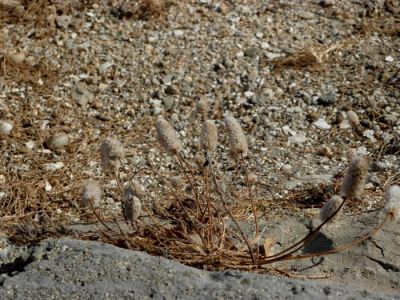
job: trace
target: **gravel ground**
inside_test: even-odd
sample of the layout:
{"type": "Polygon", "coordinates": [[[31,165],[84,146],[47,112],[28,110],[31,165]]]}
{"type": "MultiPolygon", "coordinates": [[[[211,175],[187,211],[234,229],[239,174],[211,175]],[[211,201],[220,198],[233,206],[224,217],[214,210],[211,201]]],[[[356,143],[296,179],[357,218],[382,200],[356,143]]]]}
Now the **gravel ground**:
{"type": "MultiPolygon", "coordinates": [[[[306,1],[214,1],[210,0],[160,1],[28,1],[0,0],[0,119],[13,125],[11,133],[1,135],[0,182],[0,213],[3,231],[32,240],[51,235],[50,225],[78,223],[88,219],[77,209],[82,179],[95,178],[101,181],[104,189],[103,206],[107,212],[119,209],[117,181],[102,173],[98,151],[101,140],[110,135],[120,138],[126,149],[124,164],[130,172],[144,168],[153,170],[141,173],[140,180],[146,188],[149,203],[165,198],[165,188],[153,173],[164,178],[178,175],[172,159],[166,156],[155,143],[155,120],[160,114],[170,121],[184,142],[186,159],[198,162],[200,117],[196,110],[205,100],[211,105],[206,114],[222,131],[223,115],[228,111],[238,119],[246,132],[249,144],[248,169],[259,178],[256,196],[270,207],[270,220],[279,219],[282,214],[297,217],[313,217],[334,191],[333,185],[345,169],[351,156],[355,153],[368,156],[370,168],[364,201],[352,203],[344,209],[348,216],[383,207],[383,193],[391,184],[400,184],[400,74],[399,3],[391,0],[345,1],[336,0],[306,1]],[[60,147],[54,146],[49,138],[60,133],[66,134],[60,147]]],[[[225,137],[221,135],[217,159],[227,179],[234,177],[225,137]]],[[[239,190],[244,184],[237,180],[234,186],[239,190]]],[[[121,177],[126,180],[129,172],[122,172],[121,177]]]]}

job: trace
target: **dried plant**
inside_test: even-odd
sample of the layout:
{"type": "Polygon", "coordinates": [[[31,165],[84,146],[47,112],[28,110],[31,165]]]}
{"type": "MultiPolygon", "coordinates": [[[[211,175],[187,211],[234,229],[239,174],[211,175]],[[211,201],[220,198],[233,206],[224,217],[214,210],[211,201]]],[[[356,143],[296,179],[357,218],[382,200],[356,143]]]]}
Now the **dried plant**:
{"type": "Polygon", "coordinates": [[[142,213],[142,205],[140,199],[138,198],[134,188],[132,188],[132,186],[128,184],[124,187],[123,198],[123,211],[125,219],[126,220],[132,223],[134,223],[142,213]]]}
{"type": "Polygon", "coordinates": [[[388,190],[385,196],[386,203],[384,208],[386,213],[391,216],[392,220],[400,220],[400,186],[396,185],[392,185],[388,190]]]}
{"type": "Polygon", "coordinates": [[[196,103],[196,113],[200,115],[201,119],[202,117],[204,121],[205,120],[207,119],[207,115],[210,107],[210,103],[208,99],[203,97],[197,102],[196,103]]]}
{"type": "Polygon", "coordinates": [[[218,137],[217,128],[213,120],[208,120],[203,123],[203,124],[201,136],[201,144],[204,150],[208,152],[210,154],[214,152],[216,150],[218,142],[218,137]]]}
{"type": "MultiPolygon", "coordinates": [[[[122,230],[115,218],[119,231],[114,230],[102,221],[101,215],[95,214],[108,230],[104,239],[109,242],[120,244],[121,239],[125,241],[124,245],[130,248],[145,250],[154,254],[168,251],[168,254],[186,264],[219,268],[236,268],[263,271],[270,270],[269,264],[280,261],[294,260],[337,253],[358,245],[378,232],[388,220],[399,218],[399,186],[392,186],[387,193],[387,203],[385,207],[386,217],[367,234],[355,239],[351,242],[330,250],[306,254],[296,254],[318,235],[324,226],[336,220],[347,200],[361,195],[368,171],[368,163],[364,157],[354,157],[343,180],[341,192],[343,197],[335,195],[319,210],[321,223],[299,240],[274,254],[273,247],[278,241],[272,236],[263,237],[264,228],[260,234],[258,216],[259,203],[254,198],[252,190],[256,188],[258,177],[247,171],[244,155],[249,151],[245,136],[238,122],[232,116],[226,116],[225,121],[227,129],[230,151],[236,155],[236,173],[246,177],[247,194],[239,190],[231,191],[230,182],[226,180],[224,172],[216,163],[197,163],[182,155],[183,148],[176,132],[164,118],[160,117],[157,123],[157,138],[163,149],[175,158],[178,174],[167,179],[161,177],[162,186],[168,185],[165,189],[165,200],[148,203],[144,201],[144,187],[137,181],[132,179],[123,188],[120,184],[122,213],[124,219],[132,225],[129,233],[122,230]],[[252,211],[256,232],[250,237],[242,227],[241,219],[249,220],[248,211],[252,211]]],[[[209,120],[204,123],[201,140],[205,162],[209,153],[217,150],[217,134],[214,122],[209,120]]],[[[122,168],[126,170],[122,163],[122,168]]]]}
{"type": "Polygon", "coordinates": [[[164,118],[160,116],[158,119],[157,124],[157,139],[161,146],[171,155],[179,154],[180,153],[182,149],[182,145],[178,134],[173,128],[164,118]]]}
{"type": "Polygon", "coordinates": [[[131,187],[131,189],[135,197],[136,196],[138,198],[143,198],[145,194],[145,189],[142,184],[140,184],[136,179],[135,181],[134,179],[130,181],[131,187]]]}
{"type": "Polygon", "coordinates": [[[358,198],[360,197],[367,179],[368,173],[368,162],[366,158],[362,156],[356,156],[352,158],[350,165],[344,178],[342,183],[341,190],[341,195],[347,197],[354,198],[358,198]]]}
{"type": "Polygon", "coordinates": [[[107,137],[102,143],[100,147],[100,153],[102,165],[103,169],[107,172],[111,172],[115,173],[119,169],[121,160],[124,158],[124,152],[125,154],[124,148],[120,141],[111,137],[107,137]]]}
{"type": "Polygon", "coordinates": [[[160,17],[163,13],[165,9],[163,5],[163,1],[161,0],[139,0],[139,5],[134,15],[135,15],[140,19],[146,19],[144,20],[151,18],[160,17]]]}
{"type": "Polygon", "coordinates": [[[232,116],[230,115],[226,115],[225,118],[225,126],[228,134],[229,144],[230,149],[232,156],[236,157],[247,156],[248,151],[248,147],[246,138],[244,133],[240,125],[236,119],[232,116]]]}
{"type": "MultiPolygon", "coordinates": [[[[343,202],[342,198],[336,195],[334,195],[331,199],[327,201],[321,209],[320,212],[320,218],[322,222],[324,222],[330,218],[339,208],[343,202]]],[[[335,218],[330,219],[330,222],[332,222],[338,218],[339,214],[340,213],[336,214],[335,218]]]]}
{"type": "Polygon", "coordinates": [[[101,200],[101,196],[102,194],[100,184],[96,181],[91,179],[84,182],[82,187],[81,200],[81,206],[84,207],[88,207],[92,205],[94,207],[98,207],[100,204],[101,200]]]}

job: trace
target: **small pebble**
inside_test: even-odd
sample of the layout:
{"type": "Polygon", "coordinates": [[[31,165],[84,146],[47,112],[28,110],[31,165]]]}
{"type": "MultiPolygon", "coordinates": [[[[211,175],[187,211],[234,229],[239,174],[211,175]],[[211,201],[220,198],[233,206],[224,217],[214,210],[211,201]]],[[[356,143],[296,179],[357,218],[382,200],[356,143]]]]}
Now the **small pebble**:
{"type": "Polygon", "coordinates": [[[64,167],[64,163],[62,162],[58,162],[54,163],[50,163],[44,164],[44,169],[47,171],[55,171],[60,169],[64,167]]]}
{"type": "Polygon", "coordinates": [[[4,120],[0,120],[0,134],[3,135],[9,135],[13,128],[13,124],[9,121],[4,120]]]}
{"type": "Polygon", "coordinates": [[[319,119],[313,123],[314,126],[320,129],[325,130],[330,129],[331,127],[331,125],[327,123],[324,119],[321,118],[319,119]]]}
{"type": "Polygon", "coordinates": [[[386,62],[393,62],[394,60],[395,59],[391,56],[386,56],[385,59],[386,62]]]}
{"type": "Polygon", "coordinates": [[[290,136],[288,139],[290,143],[297,144],[302,144],[306,142],[306,140],[307,140],[305,135],[303,134],[297,134],[293,136],[290,136]]]}
{"type": "Polygon", "coordinates": [[[350,124],[354,127],[358,126],[360,123],[359,117],[358,116],[354,111],[350,110],[351,111],[347,111],[346,115],[348,120],[350,124]]]}
{"type": "Polygon", "coordinates": [[[330,92],[321,96],[317,99],[317,103],[321,105],[326,106],[332,105],[336,102],[337,96],[335,92],[330,92]]]}
{"type": "Polygon", "coordinates": [[[50,137],[46,142],[47,147],[52,150],[58,149],[62,148],[68,144],[69,140],[69,138],[67,134],[60,132],[62,133],[57,133],[50,137]]]}

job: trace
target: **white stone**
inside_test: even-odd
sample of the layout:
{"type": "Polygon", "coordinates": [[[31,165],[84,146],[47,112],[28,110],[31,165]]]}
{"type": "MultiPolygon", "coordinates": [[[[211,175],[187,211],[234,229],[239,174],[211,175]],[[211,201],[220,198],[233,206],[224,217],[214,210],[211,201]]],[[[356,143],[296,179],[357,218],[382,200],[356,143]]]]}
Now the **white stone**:
{"type": "Polygon", "coordinates": [[[46,192],[50,192],[52,189],[52,187],[50,183],[46,180],[45,183],[45,190],[46,192]]]}
{"type": "Polygon", "coordinates": [[[393,62],[394,60],[395,59],[391,56],[386,56],[385,59],[386,62],[393,62]]]}
{"type": "Polygon", "coordinates": [[[366,130],[363,132],[363,136],[367,138],[372,142],[376,142],[377,141],[374,136],[374,132],[375,134],[374,130],[366,130]]]}
{"type": "Polygon", "coordinates": [[[184,35],[184,31],[179,29],[178,30],[174,30],[174,36],[177,37],[182,37],[184,35]]]}
{"type": "Polygon", "coordinates": [[[13,126],[11,122],[3,120],[0,120],[0,134],[2,135],[6,135],[10,134],[10,133],[12,130],[13,126]]]}
{"type": "Polygon", "coordinates": [[[0,200],[4,200],[7,196],[7,193],[3,192],[0,192],[0,200]]]}
{"type": "Polygon", "coordinates": [[[29,140],[29,141],[25,143],[26,148],[30,150],[32,150],[35,146],[35,142],[33,140],[29,140]]]}
{"type": "Polygon", "coordinates": [[[319,119],[313,123],[314,126],[318,128],[323,130],[327,130],[331,128],[331,125],[327,123],[324,119],[321,118],[319,119]]]}
{"type": "Polygon", "coordinates": [[[64,167],[64,163],[62,162],[57,162],[55,163],[50,163],[44,164],[44,169],[47,171],[55,171],[64,167]]]}
{"type": "Polygon", "coordinates": [[[297,144],[304,144],[302,143],[306,142],[306,136],[303,134],[297,134],[293,136],[290,136],[288,139],[290,143],[297,144]]]}
{"type": "Polygon", "coordinates": [[[341,121],[339,125],[339,128],[342,129],[347,129],[351,128],[351,125],[348,119],[345,119],[341,121]]]}
{"type": "Polygon", "coordinates": [[[255,95],[254,92],[250,91],[246,91],[245,93],[244,91],[244,94],[246,98],[250,98],[255,95]]]}
{"type": "Polygon", "coordinates": [[[282,130],[285,135],[289,135],[293,136],[296,135],[296,132],[291,129],[290,128],[288,125],[286,125],[282,127],[282,130]]]}
{"type": "Polygon", "coordinates": [[[244,56],[244,52],[242,51],[240,51],[236,53],[236,58],[243,58],[244,56]]]}

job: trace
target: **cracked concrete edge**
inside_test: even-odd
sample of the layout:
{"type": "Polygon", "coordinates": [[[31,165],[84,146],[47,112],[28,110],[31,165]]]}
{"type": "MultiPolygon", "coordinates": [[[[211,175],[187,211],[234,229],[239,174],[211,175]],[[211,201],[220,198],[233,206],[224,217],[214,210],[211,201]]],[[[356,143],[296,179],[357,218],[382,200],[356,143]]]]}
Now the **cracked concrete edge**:
{"type": "Polygon", "coordinates": [[[232,271],[218,272],[208,272],[185,266],[181,264],[164,258],[154,257],[142,252],[126,250],[102,243],[76,240],[66,238],[55,240],[44,240],[39,245],[23,250],[24,254],[14,261],[14,270],[8,261],[8,270],[1,267],[0,294],[1,299],[171,299],[322,299],[400,299],[398,295],[380,295],[331,282],[303,281],[266,275],[259,275],[252,273],[232,271]]]}

